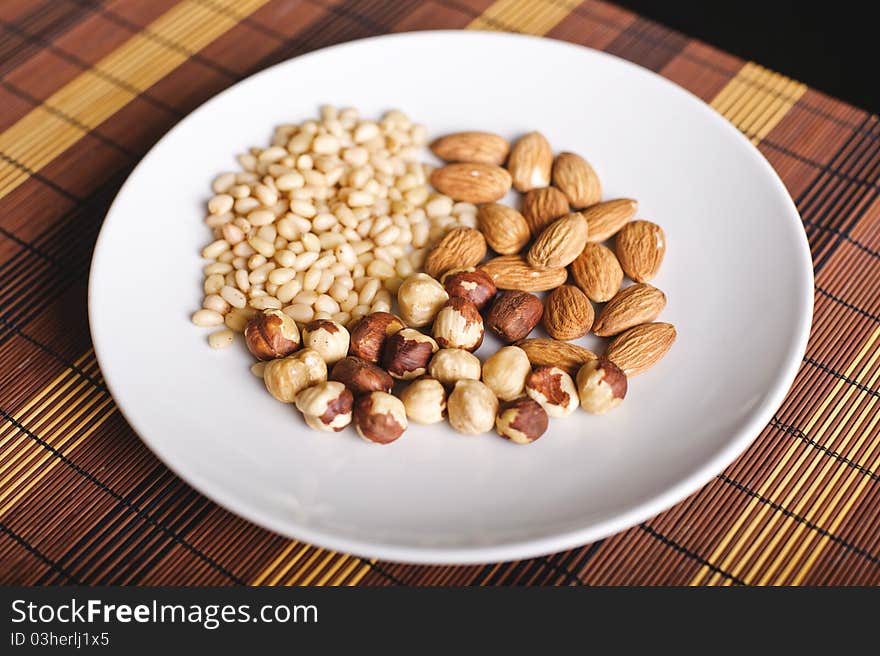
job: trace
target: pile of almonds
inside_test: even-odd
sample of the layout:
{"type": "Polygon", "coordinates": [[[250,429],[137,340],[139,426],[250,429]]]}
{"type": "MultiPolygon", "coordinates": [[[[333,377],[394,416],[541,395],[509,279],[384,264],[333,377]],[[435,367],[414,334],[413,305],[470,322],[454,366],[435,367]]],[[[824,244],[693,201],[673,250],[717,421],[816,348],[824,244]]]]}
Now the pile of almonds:
{"type": "Polygon", "coordinates": [[[655,322],[667,303],[663,292],[650,284],[665,255],[665,236],[658,224],[634,219],[638,203],[629,199],[602,200],[602,186],[593,168],[578,154],[562,152],[555,157],[547,139],[537,131],[526,135],[511,147],[503,137],[485,132],[463,132],[442,137],[431,144],[432,152],[448,164],[428,172],[431,186],[450,204],[476,208],[475,221],[446,222],[441,230],[433,230],[420,267],[389,287],[396,291],[397,315],[386,306],[352,317],[324,315],[301,321],[280,307],[255,308],[243,331],[248,349],[260,362],[252,368],[277,400],[295,405],[311,428],[337,432],[351,423],[365,440],[386,444],[400,438],[410,421],[429,425],[446,419],[463,435],[492,431],[516,443],[532,443],[546,431],[550,418],[567,417],[580,406],[591,414],[603,414],[618,406],[626,395],[629,376],[640,374],[661,360],[677,336],[672,324],[655,322]],[[571,342],[590,333],[611,338],[603,357],[571,342]],[[486,328],[506,344],[482,362],[473,352],[482,345],[486,328]],[[523,194],[521,210],[499,203],[512,188],[523,194]],[[529,337],[541,322],[550,338],[529,337]],[[623,287],[624,275],[635,284],[623,287]],[[614,238],[613,249],[601,242],[614,238]]]}

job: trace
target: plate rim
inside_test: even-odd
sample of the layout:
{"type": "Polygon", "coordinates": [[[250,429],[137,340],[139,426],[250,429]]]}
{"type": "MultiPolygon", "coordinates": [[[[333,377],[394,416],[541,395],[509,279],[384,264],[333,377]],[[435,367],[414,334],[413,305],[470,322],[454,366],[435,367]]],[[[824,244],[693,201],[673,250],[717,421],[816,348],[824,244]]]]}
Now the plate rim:
{"type": "Polygon", "coordinates": [[[242,79],[200,104],[163,135],[141,158],[120,187],[103,220],[91,258],[87,296],[89,328],[95,356],[107,387],[120,413],[144,445],[179,478],[218,505],[247,521],[283,536],[327,549],[360,557],[403,563],[432,565],[479,564],[532,558],[579,547],[635,526],[671,507],[697,491],[730,464],[754,441],[782,403],[796,377],[810,336],[814,307],[814,269],[808,239],[798,210],[780,177],[756,146],[731,123],[700,98],[683,87],[651,70],[610,53],[571,42],[532,35],[474,30],[425,30],[379,35],[328,46],[282,61],[242,79]],[[703,113],[743,145],[757,165],[761,167],[789,210],[787,220],[797,221],[800,246],[799,279],[803,286],[801,303],[805,310],[799,324],[797,339],[790,344],[775,383],[744,425],[729,438],[725,445],[687,476],[629,510],[584,527],[535,538],[517,539],[500,544],[443,547],[401,546],[380,541],[339,536],[328,530],[318,530],[292,522],[294,527],[267,516],[260,516],[194,472],[166,457],[163,448],[145,435],[131,418],[115,392],[115,383],[104,368],[105,355],[95,329],[100,311],[94,304],[96,272],[100,272],[101,248],[109,219],[138,172],[151,155],[167,141],[172,139],[209,106],[221,102],[228,93],[258,77],[271,75],[284,66],[334,50],[353,48],[370,42],[445,37],[552,43],[554,47],[588,52],[592,56],[612,61],[658,79],[673,93],[684,94],[695,110],[703,113]]]}

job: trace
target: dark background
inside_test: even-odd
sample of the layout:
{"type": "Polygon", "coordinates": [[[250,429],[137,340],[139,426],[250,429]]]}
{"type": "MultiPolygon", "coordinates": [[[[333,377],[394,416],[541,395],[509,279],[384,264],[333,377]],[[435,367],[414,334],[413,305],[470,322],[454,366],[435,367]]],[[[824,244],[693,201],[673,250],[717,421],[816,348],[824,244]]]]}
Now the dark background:
{"type": "Polygon", "coordinates": [[[876,113],[880,112],[880,23],[873,18],[880,4],[871,1],[835,0],[819,3],[778,0],[726,0],[722,2],[706,0],[615,0],[617,4],[745,59],[750,60],[805,83],[811,87],[876,113]]]}

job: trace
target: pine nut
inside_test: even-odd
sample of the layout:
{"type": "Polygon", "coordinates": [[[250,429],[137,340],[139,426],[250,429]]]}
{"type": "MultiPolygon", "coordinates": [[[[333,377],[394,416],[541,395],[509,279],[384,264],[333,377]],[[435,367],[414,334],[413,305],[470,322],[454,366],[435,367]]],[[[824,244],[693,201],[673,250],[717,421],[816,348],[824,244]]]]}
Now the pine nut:
{"type": "Polygon", "coordinates": [[[277,249],[273,259],[278,263],[280,267],[292,268],[296,260],[296,254],[286,249],[277,249]]]}
{"type": "Polygon", "coordinates": [[[276,285],[282,285],[293,279],[296,275],[296,270],[289,268],[280,268],[274,270],[269,273],[268,278],[269,282],[276,285]]]}
{"type": "Polygon", "coordinates": [[[296,295],[293,300],[293,303],[298,304],[302,304],[312,306],[318,297],[317,293],[311,290],[303,290],[296,295]]]}
{"type": "Polygon", "coordinates": [[[394,274],[394,269],[392,265],[384,261],[376,259],[371,262],[367,267],[367,275],[371,276],[371,277],[383,279],[392,277],[394,274]]]}
{"type": "Polygon", "coordinates": [[[267,362],[257,362],[251,365],[250,370],[253,375],[259,378],[264,378],[265,370],[267,362]]]}
{"type": "Polygon", "coordinates": [[[227,285],[220,290],[220,295],[224,301],[228,303],[230,306],[241,309],[247,305],[247,299],[245,295],[241,290],[231,286],[227,285]]]}
{"type": "Polygon", "coordinates": [[[347,203],[350,208],[371,206],[375,201],[374,197],[368,193],[360,191],[354,191],[348,194],[347,203]]]}
{"type": "Polygon", "coordinates": [[[202,306],[205,309],[212,310],[221,314],[226,314],[230,309],[229,305],[221,296],[214,294],[210,294],[204,298],[202,306]]]}
{"type": "Polygon", "coordinates": [[[217,294],[225,283],[223,275],[219,274],[211,274],[204,280],[203,289],[206,295],[217,294]]]}
{"type": "Polygon", "coordinates": [[[306,274],[303,283],[303,288],[306,290],[315,290],[321,278],[321,270],[312,268],[306,274]]]}
{"type": "Polygon", "coordinates": [[[215,326],[223,324],[223,315],[215,311],[207,309],[201,309],[192,314],[192,323],[198,326],[215,326]]]}
{"type": "Polygon", "coordinates": [[[219,239],[210,244],[203,249],[201,254],[204,259],[214,259],[224,252],[229,250],[230,246],[228,242],[223,239],[219,239]]]}
{"type": "Polygon", "coordinates": [[[273,244],[258,237],[252,237],[247,241],[256,251],[265,257],[271,257],[274,255],[275,251],[273,244]]]}
{"type": "Polygon", "coordinates": [[[208,338],[208,342],[211,348],[216,349],[221,349],[226,348],[232,345],[234,338],[234,332],[228,329],[221,329],[210,334],[208,338]]]}
{"type": "Polygon", "coordinates": [[[224,194],[235,184],[235,173],[224,173],[217,176],[212,183],[212,190],[217,194],[224,194]]]}
{"type": "Polygon", "coordinates": [[[287,156],[287,150],[280,146],[273,146],[263,151],[259,156],[259,161],[265,163],[269,163],[277,161],[287,156]]]}
{"type": "Polygon", "coordinates": [[[298,303],[284,307],[283,312],[292,318],[298,323],[302,324],[310,322],[314,316],[314,312],[311,306],[298,303]]]}
{"type": "Polygon", "coordinates": [[[235,201],[229,194],[218,194],[211,198],[208,203],[208,208],[210,213],[216,215],[225,213],[231,210],[235,201]]]}
{"type": "Polygon", "coordinates": [[[254,298],[250,301],[249,305],[255,309],[259,310],[272,309],[281,309],[282,305],[281,301],[274,297],[267,295],[256,298],[254,298]]]}
{"type": "Polygon", "coordinates": [[[293,279],[279,287],[275,295],[283,303],[288,303],[302,290],[302,282],[296,279],[293,279]]]}
{"type": "Polygon", "coordinates": [[[247,219],[252,226],[267,226],[275,221],[275,215],[271,210],[263,209],[255,209],[247,214],[247,219]]]}
{"type": "Polygon", "coordinates": [[[311,233],[307,233],[302,236],[301,241],[305,247],[306,251],[318,253],[321,251],[321,246],[319,238],[315,234],[311,233]]]}
{"type": "Polygon", "coordinates": [[[231,264],[222,262],[214,262],[207,265],[203,268],[203,273],[207,276],[214,274],[219,274],[224,275],[232,271],[233,267],[231,264]]]}
{"type": "Polygon", "coordinates": [[[304,252],[297,256],[296,262],[292,268],[298,271],[302,271],[312,266],[319,256],[319,253],[315,251],[307,251],[309,252],[304,252]]]}
{"type": "Polygon", "coordinates": [[[379,289],[381,284],[380,280],[371,277],[363,286],[359,294],[359,304],[370,305],[379,289]]]}
{"type": "Polygon", "coordinates": [[[359,297],[358,293],[354,291],[350,291],[347,298],[343,301],[340,302],[340,307],[341,311],[351,312],[353,308],[357,306],[359,297]]]}

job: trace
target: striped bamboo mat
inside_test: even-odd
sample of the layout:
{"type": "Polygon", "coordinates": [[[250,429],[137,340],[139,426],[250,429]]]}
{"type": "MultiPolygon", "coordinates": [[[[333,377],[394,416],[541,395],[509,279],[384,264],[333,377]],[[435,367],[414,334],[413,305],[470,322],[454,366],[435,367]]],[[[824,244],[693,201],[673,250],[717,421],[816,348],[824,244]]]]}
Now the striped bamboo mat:
{"type": "Polygon", "coordinates": [[[746,63],[606,3],[589,0],[153,0],[6,0],[0,4],[0,584],[530,584],[868,584],[880,581],[880,245],[880,128],[878,119],[752,63],[746,63]],[[194,107],[236,81],[271,64],[331,44],[382,33],[432,28],[459,28],[526,32],[599,48],[648,67],[697,94],[750,137],[782,177],[800,209],[815,261],[816,305],[812,339],[790,395],[748,451],[707,486],[671,510],[618,535],[575,550],[526,561],[467,567],[421,567],[369,561],[283,539],[229,514],[179,481],[145,449],[116,409],[104,385],[90,345],[86,315],[87,264],[107,206],[127,174],[152,143],[194,107]]]}

